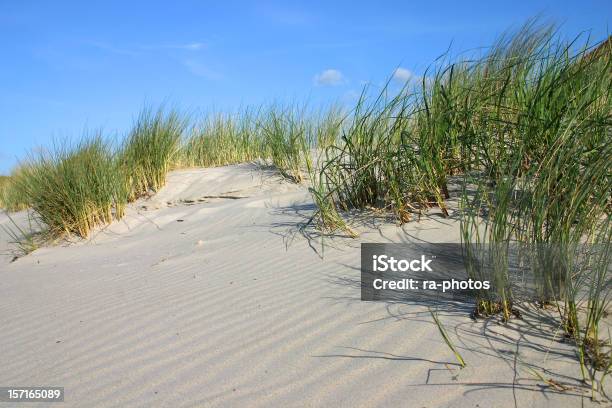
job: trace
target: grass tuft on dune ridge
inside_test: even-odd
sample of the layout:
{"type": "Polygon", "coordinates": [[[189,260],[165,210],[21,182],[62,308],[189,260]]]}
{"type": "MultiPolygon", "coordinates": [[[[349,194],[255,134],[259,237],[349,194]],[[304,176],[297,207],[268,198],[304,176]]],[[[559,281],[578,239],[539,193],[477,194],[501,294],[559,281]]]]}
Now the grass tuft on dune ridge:
{"type": "Polygon", "coordinates": [[[20,167],[21,171],[14,181],[16,187],[25,193],[30,206],[52,235],[74,234],[86,238],[96,225],[109,223],[114,218],[120,218],[127,199],[119,187],[124,182],[114,160],[112,150],[99,134],[89,138],[85,138],[75,146],[61,145],[32,156],[20,167]]]}
{"type": "Polygon", "coordinates": [[[472,261],[467,266],[472,278],[491,280],[493,291],[483,291],[476,300],[476,314],[484,316],[501,312],[505,321],[514,314],[513,305],[520,301],[508,276],[508,247],[517,243],[533,263],[530,267],[539,291],[541,304],[558,304],[560,324],[577,345],[585,383],[600,384],[612,361],[610,339],[602,342],[599,331],[600,321],[610,303],[609,276],[612,203],[610,198],[612,151],[612,52],[610,40],[595,45],[580,37],[568,42],[558,39],[556,28],[530,20],[519,30],[505,34],[481,56],[454,61],[442,57],[418,86],[408,86],[393,94],[386,85],[373,99],[365,91],[343,129],[342,139],[327,148],[323,160],[319,163],[313,197],[318,206],[317,223],[330,230],[346,228],[338,211],[356,210],[390,210],[401,224],[435,205],[448,215],[445,202],[449,195],[448,181],[453,176],[462,188],[459,212],[463,244],[472,261]],[[577,253],[584,249],[584,243],[599,249],[579,259],[592,267],[580,269],[577,253]],[[491,249],[486,258],[479,257],[477,249],[484,245],[491,249]],[[596,371],[585,368],[589,361],[599,368],[601,379],[595,379],[596,371]],[[544,256],[547,252],[538,248],[557,248],[556,257],[544,256]]]}
{"type": "Polygon", "coordinates": [[[16,182],[22,172],[22,167],[18,166],[11,172],[11,176],[0,176],[0,208],[3,208],[10,212],[15,212],[27,209],[29,205],[28,199],[23,190],[19,188],[16,182]]]}
{"type": "Polygon", "coordinates": [[[255,125],[256,113],[246,110],[235,115],[217,113],[209,115],[197,124],[193,126],[181,146],[179,165],[183,167],[213,167],[252,161],[264,157],[263,144],[255,125]]]}
{"type": "Polygon", "coordinates": [[[123,173],[127,180],[127,187],[129,202],[152,191],[156,191],[165,184],[166,175],[177,159],[181,139],[188,122],[187,118],[176,110],[166,111],[160,107],[155,113],[151,108],[145,108],[141,112],[136,121],[132,130],[127,137],[119,153],[118,159],[123,173]]]}

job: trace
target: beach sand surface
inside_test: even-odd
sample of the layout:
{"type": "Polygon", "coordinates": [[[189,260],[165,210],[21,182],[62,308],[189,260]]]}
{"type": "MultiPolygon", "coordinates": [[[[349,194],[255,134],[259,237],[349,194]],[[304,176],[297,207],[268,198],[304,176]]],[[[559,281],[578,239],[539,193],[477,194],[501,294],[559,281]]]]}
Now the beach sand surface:
{"type": "MultiPolygon", "coordinates": [[[[326,239],[323,252],[320,238],[312,228],[300,229],[315,209],[306,187],[283,181],[273,170],[246,164],[214,168],[171,171],[166,186],[151,198],[131,204],[124,219],[95,232],[89,239],[58,242],[11,262],[13,255],[3,255],[0,261],[0,386],[64,386],[65,406],[76,407],[375,407],[571,407],[592,404],[589,393],[579,384],[580,373],[573,346],[562,341],[562,334],[554,321],[525,308],[522,320],[514,319],[504,326],[498,319],[471,321],[469,304],[447,304],[438,307],[440,319],[468,365],[461,370],[433,322],[427,305],[409,301],[360,302],[360,242],[460,242],[459,221],[432,210],[429,216],[400,227],[384,220],[356,226],[362,235],[356,239],[338,237],[326,239]]],[[[0,253],[10,249],[6,232],[0,228],[0,253]]],[[[25,212],[12,215],[16,223],[26,224],[25,212]]],[[[0,225],[11,226],[6,214],[1,214],[0,225]]]]}

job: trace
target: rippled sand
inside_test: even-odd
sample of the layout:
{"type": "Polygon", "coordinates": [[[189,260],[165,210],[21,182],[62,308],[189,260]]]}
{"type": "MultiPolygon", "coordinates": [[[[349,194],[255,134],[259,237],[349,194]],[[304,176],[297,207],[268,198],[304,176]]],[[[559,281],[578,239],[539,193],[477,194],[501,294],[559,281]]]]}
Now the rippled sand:
{"type": "MultiPolygon", "coordinates": [[[[579,370],[572,347],[562,342],[549,321],[524,310],[524,320],[513,320],[506,328],[494,320],[473,322],[469,317],[469,305],[449,305],[439,315],[468,365],[461,371],[431,319],[426,305],[409,302],[387,303],[360,302],[359,295],[360,242],[460,242],[458,221],[433,215],[400,228],[392,224],[362,225],[360,239],[337,238],[328,240],[321,259],[321,242],[310,228],[301,234],[297,227],[311,216],[313,206],[306,188],[281,181],[274,173],[249,164],[209,169],[183,170],[170,173],[167,186],[151,199],[132,204],[125,219],[97,232],[88,240],[42,248],[14,262],[8,254],[0,259],[0,385],[49,385],[65,387],[65,406],[86,407],[316,406],[331,407],[377,406],[414,407],[549,407],[590,405],[588,395],[578,386],[579,370]],[[527,365],[555,383],[546,383],[536,377],[527,365]]],[[[7,250],[7,235],[0,230],[0,251],[7,250]]],[[[23,224],[23,212],[14,218],[23,224]]],[[[9,225],[3,213],[0,224],[9,225]]]]}

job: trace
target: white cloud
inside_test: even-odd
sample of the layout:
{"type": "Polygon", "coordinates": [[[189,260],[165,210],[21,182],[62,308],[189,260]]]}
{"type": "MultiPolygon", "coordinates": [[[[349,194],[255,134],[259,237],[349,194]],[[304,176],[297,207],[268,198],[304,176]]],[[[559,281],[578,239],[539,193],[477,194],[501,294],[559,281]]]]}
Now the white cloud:
{"type": "Polygon", "coordinates": [[[328,69],[314,76],[314,83],[319,86],[333,86],[340,85],[346,83],[346,79],[340,71],[335,69],[328,69]]]}
{"type": "Polygon", "coordinates": [[[415,75],[409,70],[401,67],[399,67],[394,71],[393,75],[393,79],[400,82],[407,82],[411,80],[415,79],[415,75]]]}

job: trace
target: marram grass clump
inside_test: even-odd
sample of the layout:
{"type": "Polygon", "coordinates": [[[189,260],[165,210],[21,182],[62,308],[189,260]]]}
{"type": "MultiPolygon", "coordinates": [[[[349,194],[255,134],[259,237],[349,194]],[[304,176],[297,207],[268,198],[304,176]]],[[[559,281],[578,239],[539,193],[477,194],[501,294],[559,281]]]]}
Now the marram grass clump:
{"type": "Polygon", "coordinates": [[[0,176],[0,207],[10,212],[14,212],[24,210],[29,207],[27,198],[23,190],[19,188],[18,184],[16,182],[19,178],[23,168],[19,166],[12,171],[10,176],[0,176]]]}
{"type": "Polygon", "coordinates": [[[178,157],[181,138],[187,125],[187,118],[175,110],[165,111],[162,107],[154,113],[149,107],[142,110],[135,123],[133,128],[127,137],[118,155],[118,160],[120,167],[120,171],[126,179],[130,202],[152,191],[156,191],[165,184],[166,175],[178,157]]]}
{"type": "Polygon", "coordinates": [[[120,187],[124,184],[111,148],[100,135],[90,138],[86,138],[74,146],[64,145],[58,146],[31,156],[21,166],[19,176],[14,180],[16,187],[23,191],[29,204],[43,225],[56,237],[67,233],[87,237],[92,229],[97,225],[110,223],[114,219],[122,216],[127,197],[120,187]]]}
{"type": "Polygon", "coordinates": [[[304,112],[292,107],[282,109],[276,106],[271,108],[263,115],[259,119],[257,125],[263,136],[266,157],[269,157],[273,164],[285,178],[294,182],[299,183],[304,180],[303,169],[303,159],[308,153],[308,142],[309,123],[304,112]]]}
{"type": "Polygon", "coordinates": [[[593,45],[580,38],[567,42],[558,39],[555,27],[543,26],[533,19],[517,31],[505,34],[489,49],[476,57],[454,61],[441,58],[419,85],[409,85],[394,93],[387,86],[373,98],[364,93],[342,127],[342,137],[325,149],[312,173],[312,195],[319,208],[314,221],[324,230],[347,229],[340,212],[351,210],[389,210],[401,224],[435,205],[448,216],[449,178],[459,179],[461,231],[471,277],[493,281],[493,291],[479,293],[476,303],[481,314],[501,313],[505,322],[517,313],[513,306],[521,301],[508,274],[508,249],[512,243],[524,248],[538,248],[544,245],[562,248],[565,261],[544,265],[546,258],[531,257],[531,270],[540,298],[529,300],[558,305],[560,324],[578,347],[584,380],[597,386],[610,370],[610,339],[601,340],[600,323],[610,304],[610,249],[612,202],[610,193],[612,153],[612,40],[593,45]],[[572,256],[584,243],[600,249],[581,258],[572,256]],[[579,269],[578,258],[591,267],[579,269]],[[589,362],[597,362],[590,371],[584,367],[589,362]],[[490,251],[478,251],[478,246],[486,246],[490,251]],[[487,254],[488,259],[479,259],[479,254],[487,254]],[[477,265],[488,265],[486,272],[477,265]]]}
{"type": "Polygon", "coordinates": [[[7,208],[7,202],[6,195],[10,187],[9,185],[11,182],[11,178],[8,176],[0,176],[0,207],[3,208],[7,208]]]}
{"type": "Polygon", "coordinates": [[[175,110],[167,110],[162,107],[155,111],[150,108],[143,109],[137,118],[132,129],[120,144],[111,144],[99,133],[91,137],[86,135],[76,144],[64,143],[32,154],[15,168],[11,176],[0,179],[0,205],[8,211],[16,211],[32,207],[40,224],[46,226],[51,238],[69,233],[86,238],[95,226],[107,224],[122,217],[127,203],[157,191],[165,184],[167,172],[174,168],[197,166],[213,166],[240,163],[260,159],[271,162],[287,178],[297,182],[301,181],[309,144],[309,131],[315,128],[297,111],[277,108],[255,115],[247,111],[237,116],[216,115],[207,118],[188,132],[189,117],[175,110]]]}
{"type": "Polygon", "coordinates": [[[183,167],[213,167],[248,162],[265,157],[263,140],[256,128],[256,113],[246,110],[233,115],[216,113],[208,116],[191,128],[181,146],[179,165],[183,167]]]}

